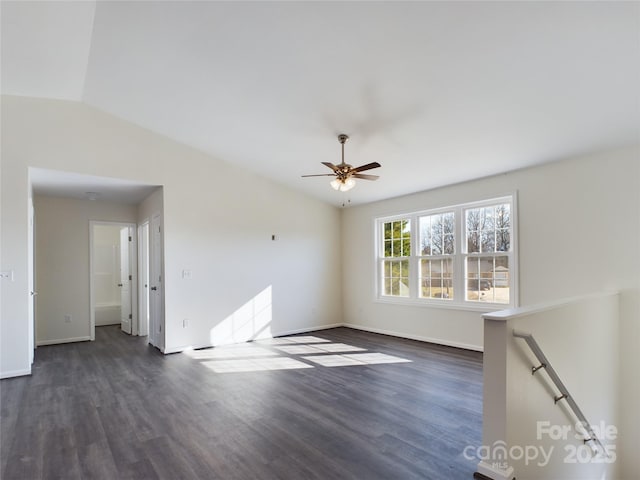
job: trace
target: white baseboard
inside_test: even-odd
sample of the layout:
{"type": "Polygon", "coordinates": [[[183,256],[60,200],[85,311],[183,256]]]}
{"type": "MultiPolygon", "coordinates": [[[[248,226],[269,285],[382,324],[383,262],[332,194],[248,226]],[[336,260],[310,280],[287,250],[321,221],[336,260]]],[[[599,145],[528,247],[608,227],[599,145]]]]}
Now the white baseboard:
{"type": "Polygon", "coordinates": [[[342,326],[359,330],[402,338],[453,347],[469,350],[483,352],[483,346],[468,344],[435,338],[403,333],[388,330],[348,323],[344,323],[342,326]]]}
{"type": "Polygon", "coordinates": [[[0,372],[0,379],[3,379],[17,377],[22,376],[31,375],[31,368],[26,369],[16,370],[12,371],[0,372]]]}
{"type": "Polygon", "coordinates": [[[42,346],[60,344],[71,343],[76,342],[91,341],[91,337],[88,336],[84,337],[78,337],[62,339],[48,340],[41,340],[37,341],[36,346],[42,346]]]}

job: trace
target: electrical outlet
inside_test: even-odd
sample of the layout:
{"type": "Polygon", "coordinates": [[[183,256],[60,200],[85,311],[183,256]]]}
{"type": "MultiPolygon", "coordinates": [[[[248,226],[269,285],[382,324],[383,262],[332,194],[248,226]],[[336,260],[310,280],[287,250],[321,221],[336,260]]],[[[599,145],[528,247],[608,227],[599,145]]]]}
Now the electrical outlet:
{"type": "Polygon", "coordinates": [[[188,319],[183,319],[183,328],[187,328],[188,326],[188,319]]]}
{"type": "Polygon", "coordinates": [[[182,278],[185,279],[192,279],[192,271],[190,270],[183,270],[182,273],[182,278]]]}
{"type": "Polygon", "coordinates": [[[69,314],[65,314],[64,317],[64,322],[67,323],[71,323],[72,321],[72,316],[69,314]]]}

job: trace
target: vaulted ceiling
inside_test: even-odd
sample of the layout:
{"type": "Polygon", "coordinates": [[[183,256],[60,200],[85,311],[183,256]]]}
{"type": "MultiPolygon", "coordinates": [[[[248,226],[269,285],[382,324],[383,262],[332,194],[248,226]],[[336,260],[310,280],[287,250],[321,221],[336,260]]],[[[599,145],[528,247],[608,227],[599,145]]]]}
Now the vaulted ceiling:
{"type": "Polygon", "coordinates": [[[349,194],[354,204],[377,200],[561,159],[572,155],[638,143],[640,123],[640,3],[634,2],[125,2],[2,2],[2,93],[72,100],[86,103],[336,205],[343,197],[329,187],[327,177],[301,179],[301,174],[328,173],[321,161],[339,163],[338,132],[352,136],[346,147],[346,162],[356,165],[376,161],[382,163],[379,182],[360,181],[349,194]]]}

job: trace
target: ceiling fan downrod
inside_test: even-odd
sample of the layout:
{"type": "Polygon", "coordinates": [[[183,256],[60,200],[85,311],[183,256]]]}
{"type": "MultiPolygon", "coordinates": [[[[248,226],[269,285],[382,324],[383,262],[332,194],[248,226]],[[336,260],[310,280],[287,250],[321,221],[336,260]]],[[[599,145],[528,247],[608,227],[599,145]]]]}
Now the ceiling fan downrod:
{"type": "Polygon", "coordinates": [[[341,165],[345,165],[344,156],[344,146],[346,142],[349,138],[348,135],[344,134],[338,134],[338,139],[341,145],[342,157],[341,161],[341,165]]]}

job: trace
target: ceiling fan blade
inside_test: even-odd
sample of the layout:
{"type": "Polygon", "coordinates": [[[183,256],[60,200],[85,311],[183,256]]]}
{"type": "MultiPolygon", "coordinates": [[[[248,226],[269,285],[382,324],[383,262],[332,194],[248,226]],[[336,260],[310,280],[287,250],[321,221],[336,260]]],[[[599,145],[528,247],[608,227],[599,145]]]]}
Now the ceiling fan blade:
{"type": "Polygon", "coordinates": [[[335,176],[335,174],[313,174],[311,175],[302,175],[302,177],[311,177],[328,176],[335,176]]]}
{"type": "Polygon", "coordinates": [[[338,167],[335,165],[329,162],[320,162],[324,165],[328,167],[334,171],[335,172],[339,171],[338,170],[338,167]]]}
{"type": "Polygon", "coordinates": [[[377,162],[373,162],[368,164],[357,167],[351,170],[354,172],[359,172],[376,168],[381,167],[381,165],[377,162]]]}
{"type": "Polygon", "coordinates": [[[355,178],[369,180],[376,180],[380,177],[376,175],[360,174],[357,173],[350,175],[355,178]]]}

